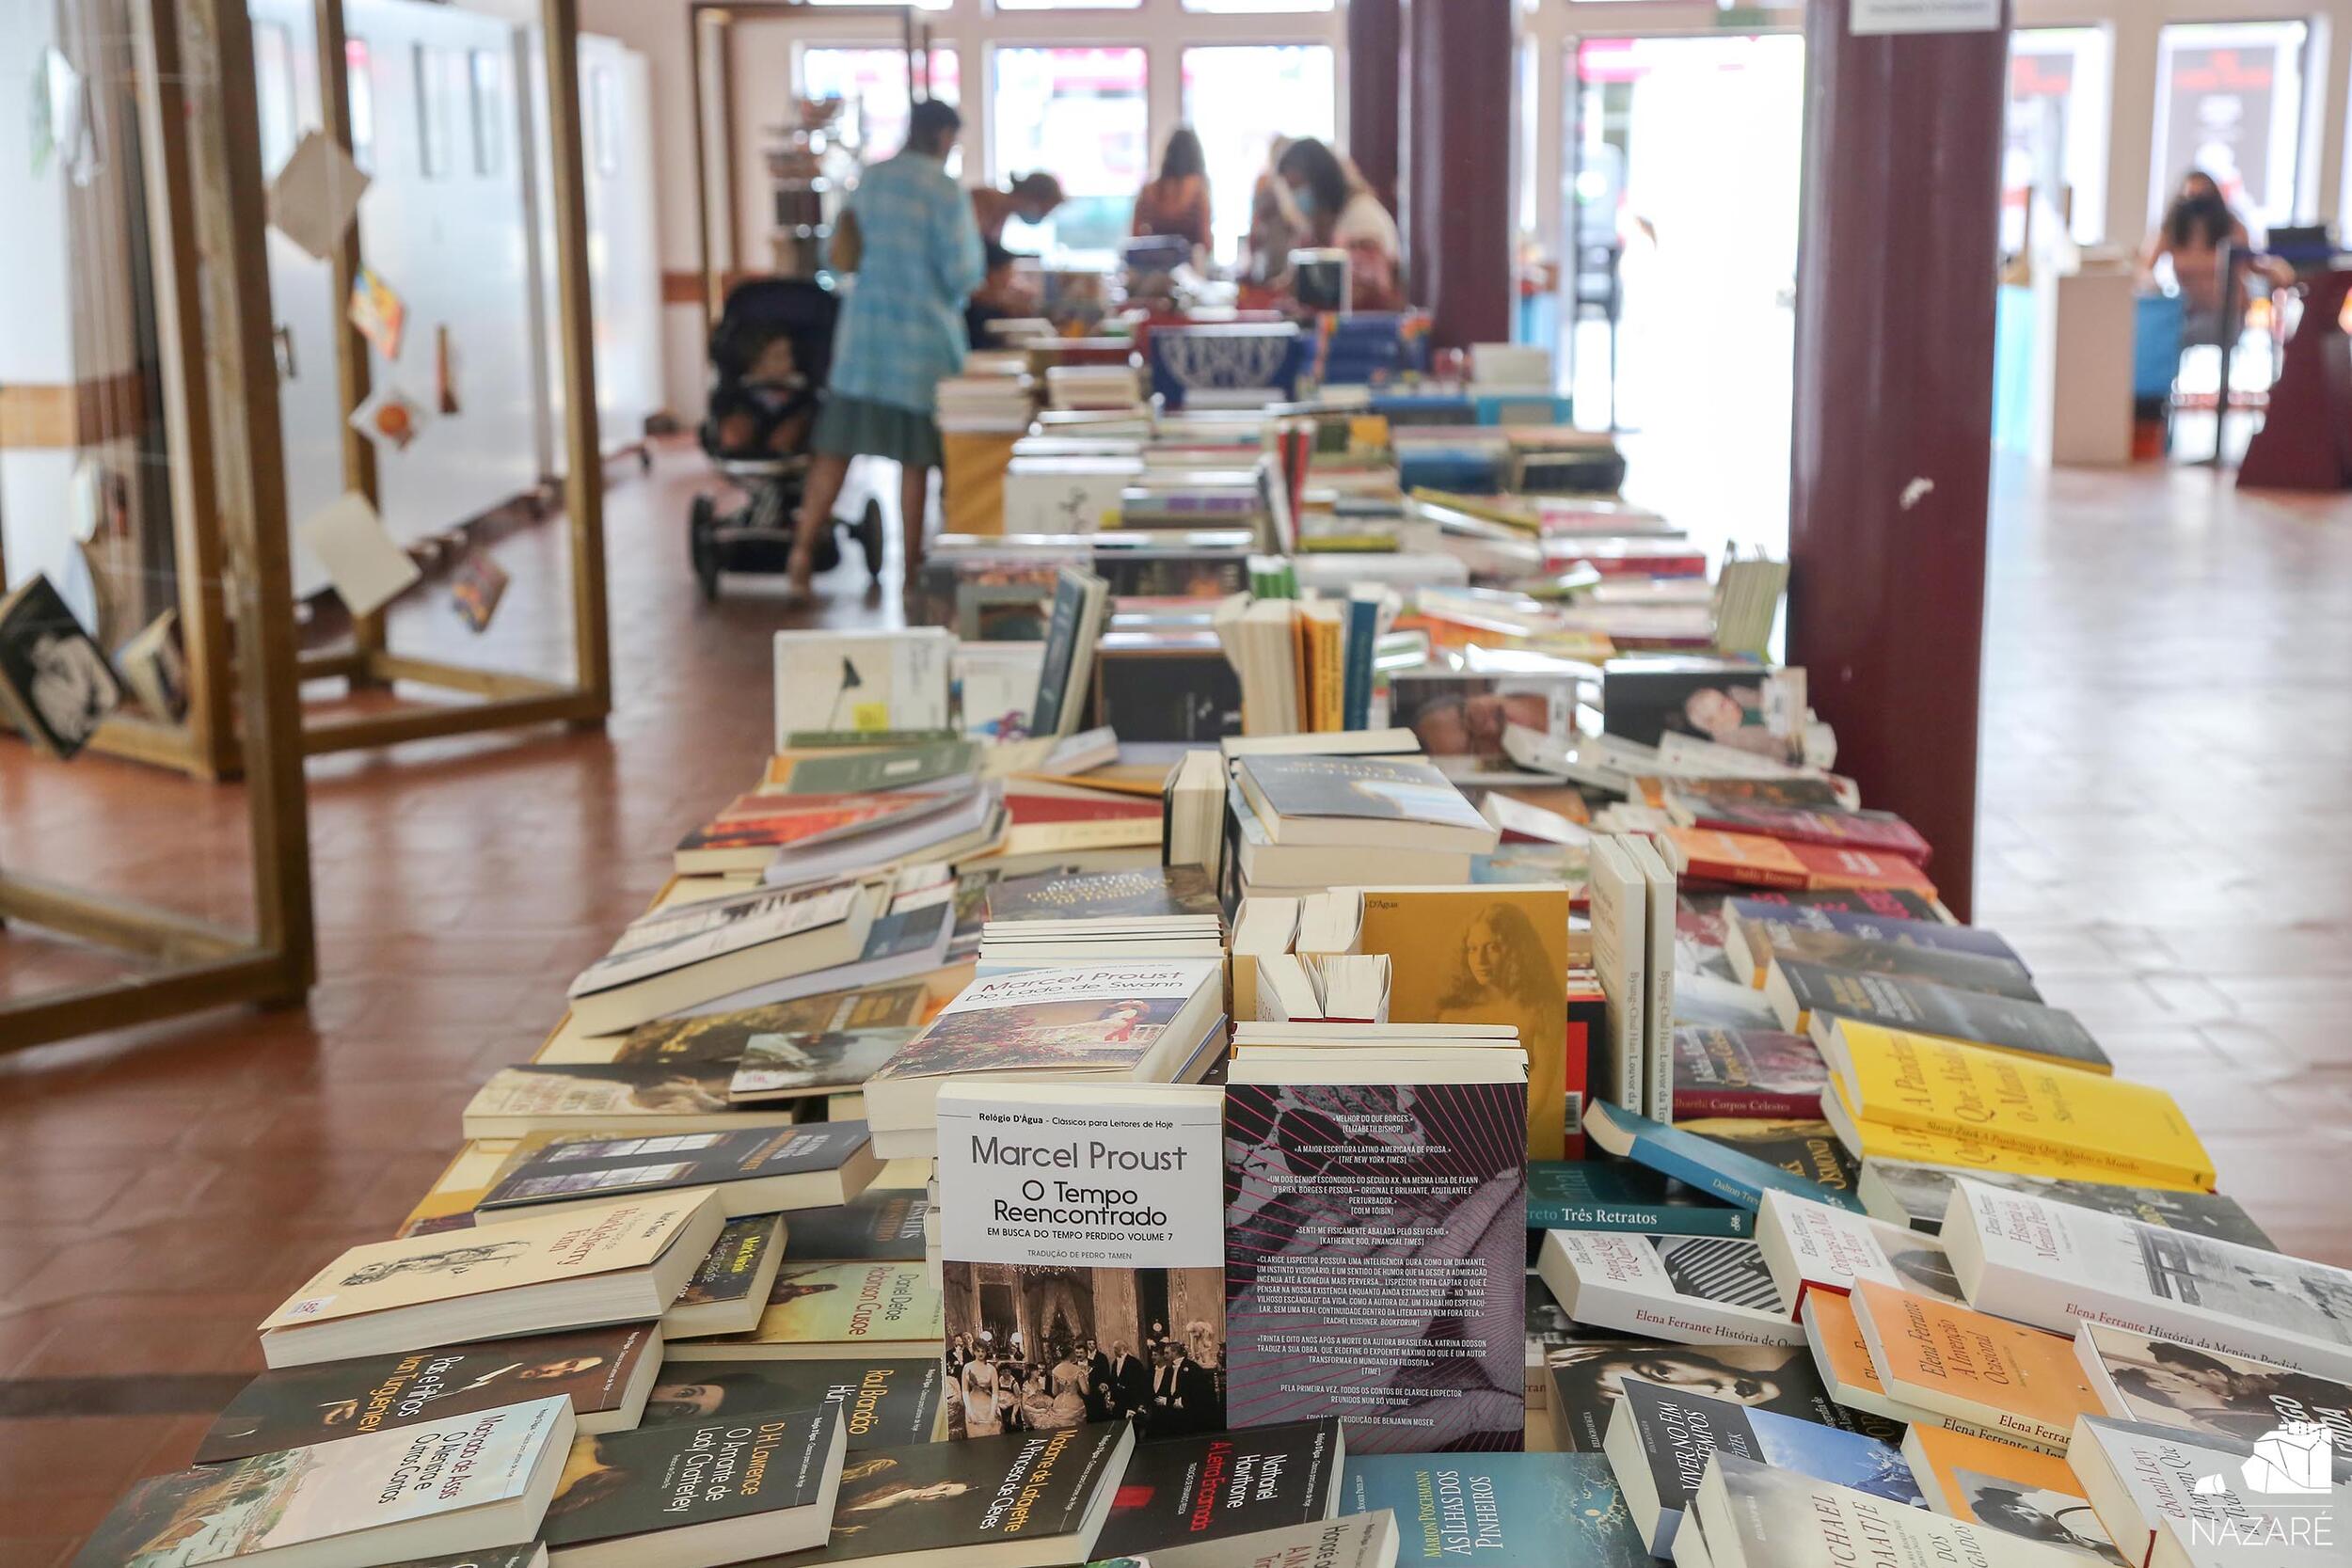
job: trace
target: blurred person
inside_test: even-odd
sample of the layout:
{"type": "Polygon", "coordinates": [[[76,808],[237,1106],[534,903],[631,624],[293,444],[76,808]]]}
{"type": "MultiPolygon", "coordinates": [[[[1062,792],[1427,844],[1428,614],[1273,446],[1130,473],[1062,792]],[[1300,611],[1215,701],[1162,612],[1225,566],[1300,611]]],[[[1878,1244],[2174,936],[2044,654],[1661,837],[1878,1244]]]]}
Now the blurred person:
{"type": "Polygon", "coordinates": [[[1211,198],[1203,150],[1197,133],[1182,125],[1169,135],[1157,177],[1144,186],[1135,201],[1130,232],[1136,236],[1168,236],[1183,238],[1198,251],[1212,249],[1211,198]]]}
{"type": "Polygon", "coordinates": [[[1016,177],[1004,190],[990,186],[974,188],[970,194],[971,207],[983,241],[1001,245],[1004,228],[1014,216],[1032,226],[1043,223],[1063,202],[1066,196],[1057,177],[1041,170],[1016,177]]]}
{"type": "Polygon", "coordinates": [[[1352,306],[1360,310],[1390,310],[1402,308],[1401,243],[1395,221],[1363,178],[1320,139],[1309,137],[1294,142],[1278,162],[1277,170],[1305,222],[1304,245],[1345,250],[1350,260],[1352,306]]]}
{"type": "Polygon", "coordinates": [[[1306,225],[1290,195],[1288,184],[1278,172],[1280,162],[1292,145],[1292,138],[1279,135],[1271,139],[1267,161],[1253,183],[1249,227],[1245,242],[1243,263],[1244,275],[1256,282],[1272,283],[1287,272],[1289,252],[1300,243],[1306,225]]]}
{"type": "MultiPolygon", "coordinates": [[[[2183,347],[2220,344],[2224,329],[2223,249],[2241,256],[2253,249],[2249,228],[2232,207],[2217,180],[2201,169],[2187,173],[2142,254],[2140,271],[2143,286],[2157,287],[2159,263],[2169,263],[2171,278],[2185,307],[2183,347]]],[[[2228,318],[2243,325],[2248,300],[2247,277],[2242,272],[2233,279],[2228,318]]],[[[2272,261],[2258,258],[2254,269],[2273,284],[2292,282],[2292,271],[2272,261]]]]}

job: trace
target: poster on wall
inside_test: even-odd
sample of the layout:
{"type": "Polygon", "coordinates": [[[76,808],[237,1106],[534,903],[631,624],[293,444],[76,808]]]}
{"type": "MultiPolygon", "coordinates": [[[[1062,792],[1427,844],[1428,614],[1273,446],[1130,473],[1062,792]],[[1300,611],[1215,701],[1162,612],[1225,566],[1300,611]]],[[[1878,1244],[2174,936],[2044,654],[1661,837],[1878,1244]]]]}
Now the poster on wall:
{"type": "Polygon", "coordinates": [[[1854,36],[1996,31],[2003,29],[2000,0],[1851,0],[1849,32],[1854,36]]]}

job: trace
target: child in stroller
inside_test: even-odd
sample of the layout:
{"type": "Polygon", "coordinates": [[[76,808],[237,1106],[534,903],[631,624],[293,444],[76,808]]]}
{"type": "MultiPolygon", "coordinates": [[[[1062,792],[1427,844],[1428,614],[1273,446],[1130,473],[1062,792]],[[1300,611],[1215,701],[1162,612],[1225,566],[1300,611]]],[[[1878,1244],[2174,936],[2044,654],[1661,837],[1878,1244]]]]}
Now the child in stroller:
{"type": "MultiPolygon", "coordinates": [[[[831,364],[839,301],[831,289],[814,281],[765,277],[739,284],[730,292],[708,345],[714,381],[699,440],[721,471],[746,493],[741,506],[722,514],[716,496],[697,495],[690,515],[690,558],[706,599],[715,599],[722,572],[779,573],[786,572],[809,456],[806,443],[831,364]]],[[[861,548],[869,573],[878,578],[883,560],[880,501],[869,498],[857,522],[828,529],[816,546],[816,570],[832,571],[842,560],[841,531],[846,527],[861,548]]]]}

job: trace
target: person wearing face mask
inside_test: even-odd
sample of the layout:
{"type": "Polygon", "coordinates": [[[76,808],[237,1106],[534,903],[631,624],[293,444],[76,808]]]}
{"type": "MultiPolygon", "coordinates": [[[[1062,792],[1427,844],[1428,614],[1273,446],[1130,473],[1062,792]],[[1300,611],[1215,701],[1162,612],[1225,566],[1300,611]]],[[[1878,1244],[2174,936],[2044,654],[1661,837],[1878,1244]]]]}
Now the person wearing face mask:
{"type": "MultiPolygon", "coordinates": [[[[2158,263],[2167,262],[2185,309],[2184,346],[2219,344],[2224,329],[2223,247],[2242,257],[2252,248],[2248,227],[2232,209],[2219,183],[2209,174],[2198,169],[2185,176],[2155,233],[2151,238],[2140,261],[2143,284],[2153,288],[2158,281],[2158,263]]],[[[2243,323],[2247,303],[2247,277],[2241,272],[2233,279],[2228,320],[2243,323]]],[[[2275,284],[2293,280],[2291,270],[2259,260],[2255,269],[2275,284]]]]}
{"type": "Polygon", "coordinates": [[[1359,310],[1393,310],[1403,307],[1399,233],[1393,218],[1360,176],[1333,150],[1316,138],[1300,138],[1283,150],[1276,168],[1306,230],[1300,245],[1345,250],[1349,255],[1353,305],[1359,310]]]}

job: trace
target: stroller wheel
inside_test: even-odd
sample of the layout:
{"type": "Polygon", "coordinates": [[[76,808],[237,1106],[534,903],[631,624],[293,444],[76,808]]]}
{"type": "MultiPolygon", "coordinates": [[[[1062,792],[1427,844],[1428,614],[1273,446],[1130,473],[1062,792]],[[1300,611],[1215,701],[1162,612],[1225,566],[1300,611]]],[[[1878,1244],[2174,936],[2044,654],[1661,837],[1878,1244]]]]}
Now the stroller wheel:
{"type": "Polygon", "coordinates": [[[869,497],[852,531],[864,554],[870,578],[879,583],[882,569],[884,557],[882,510],[878,499],[869,497]]]}
{"type": "Polygon", "coordinates": [[[697,495],[692,500],[690,515],[690,561],[706,603],[716,601],[721,569],[719,546],[715,536],[717,528],[716,503],[709,495],[697,495]]]}

